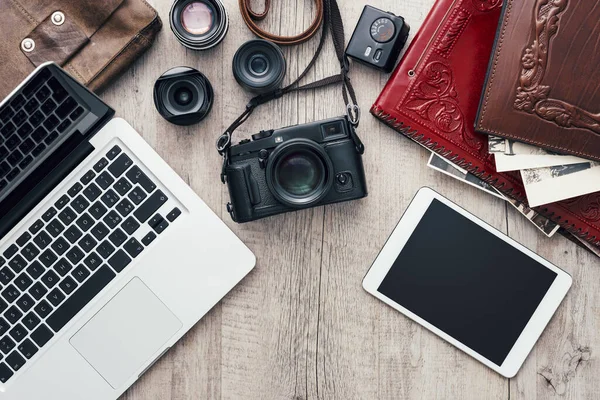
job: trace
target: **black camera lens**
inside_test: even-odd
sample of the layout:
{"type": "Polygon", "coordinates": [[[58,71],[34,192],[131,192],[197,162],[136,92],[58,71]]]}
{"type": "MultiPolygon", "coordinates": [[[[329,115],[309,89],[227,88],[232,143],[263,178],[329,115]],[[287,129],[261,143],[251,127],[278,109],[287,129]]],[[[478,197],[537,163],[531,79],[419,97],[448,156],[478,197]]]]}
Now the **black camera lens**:
{"type": "Polygon", "coordinates": [[[194,50],[207,50],[219,44],[224,38],[228,30],[229,23],[227,13],[221,0],[176,0],[171,8],[170,17],[170,22],[171,28],[178,40],[185,46],[194,50]]]}
{"type": "Polygon", "coordinates": [[[207,78],[201,73],[193,68],[185,67],[176,67],[164,73],[156,82],[154,88],[154,102],[157,110],[165,119],[172,123],[179,125],[189,125],[200,122],[208,115],[212,107],[214,95],[212,86],[207,78]]]}
{"type": "Polygon", "coordinates": [[[331,160],[323,148],[313,141],[305,139],[294,139],[277,147],[270,156],[266,171],[267,185],[275,197],[283,203],[293,207],[304,207],[313,205],[321,200],[330,190],[333,180],[333,168],[331,160]]]}
{"type": "Polygon", "coordinates": [[[280,87],[286,73],[286,62],[282,51],[277,45],[262,39],[256,39],[245,43],[239,48],[234,57],[232,67],[234,76],[237,82],[245,89],[251,92],[259,94],[268,92],[280,87]]]}

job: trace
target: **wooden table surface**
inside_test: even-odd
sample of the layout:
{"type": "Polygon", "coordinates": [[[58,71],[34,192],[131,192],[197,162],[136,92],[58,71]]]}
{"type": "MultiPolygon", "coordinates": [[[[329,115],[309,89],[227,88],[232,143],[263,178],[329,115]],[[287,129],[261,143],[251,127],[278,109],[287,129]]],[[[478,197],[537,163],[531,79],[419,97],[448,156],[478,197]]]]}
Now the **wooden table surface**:
{"type": "MultiPolygon", "coordinates": [[[[370,195],[364,200],[312,209],[236,226],[224,209],[229,197],[219,178],[221,161],[214,148],[215,139],[243,109],[249,97],[234,81],[230,64],[237,47],[253,37],[241,19],[236,0],[224,0],[232,23],[224,43],[207,52],[195,52],[182,47],[169,29],[168,16],[171,0],[151,0],[165,23],[154,46],[103,94],[103,98],[125,117],[253,251],[259,260],[255,269],[122,397],[128,400],[265,399],[600,399],[600,364],[595,354],[600,345],[600,270],[597,259],[560,236],[548,240],[506,203],[427,168],[428,152],[375,120],[367,111],[386,82],[388,76],[355,63],[351,73],[364,112],[359,133],[367,148],[364,159],[370,195]],[[509,381],[368,295],[361,287],[362,278],[417,190],[424,185],[433,188],[573,275],[574,285],[517,376],[509,381]],[[154,109],[152,91],[154,82],[166,69],[181,65],[196,67],[210,78],[217,98],[209,118],[197,126],[180,128],[165,122],[154,109]]],[[[271,129],[344,114],[339,87],[303,94],[293,94],[261,108],[239,131],[238,139],[264,129],[271,129]]],[[[265,24],[271,31],[286,34],[298,33],[311,23],[314,10],[311,0],[276,0],[265,24]]],[[[374,0],[367,3],[403,15],[411,26],[411,40],[435,0],[374,0]]],[[[288,79],[299,74],[316,48],[316,39],[306,44],[284,49],[288,64],[288,79]]],[[[338,0],[346,25],[347,41],[363,8],[364,1],[338,0]]],[[[330,41],[308,80],[339,72],[330,41]]]]}

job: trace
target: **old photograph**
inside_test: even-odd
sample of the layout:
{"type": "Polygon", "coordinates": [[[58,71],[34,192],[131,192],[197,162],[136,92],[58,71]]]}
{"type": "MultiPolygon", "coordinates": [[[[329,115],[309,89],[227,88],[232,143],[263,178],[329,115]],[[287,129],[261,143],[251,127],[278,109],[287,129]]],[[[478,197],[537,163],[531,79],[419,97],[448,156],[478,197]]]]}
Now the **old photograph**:
{"type": "Polygon", "coordinates": [[[514,171],[528,169],[577,164],[588,162],[588,160],[573,156],[557,154],[535,146],[509,140],[506,140],[505,150],[504,154],[499,152],[494,153],[496,168],[498,172],[514,171]]]}
{"type": "Polygon", "coordinates": [[[560,226],[549,219],[541,215],[524,204],[516,200],[507,197],[506,200],[509,203],[524,216],[535,226],[548,237],[551,237],[559,230],[560,226]]]}

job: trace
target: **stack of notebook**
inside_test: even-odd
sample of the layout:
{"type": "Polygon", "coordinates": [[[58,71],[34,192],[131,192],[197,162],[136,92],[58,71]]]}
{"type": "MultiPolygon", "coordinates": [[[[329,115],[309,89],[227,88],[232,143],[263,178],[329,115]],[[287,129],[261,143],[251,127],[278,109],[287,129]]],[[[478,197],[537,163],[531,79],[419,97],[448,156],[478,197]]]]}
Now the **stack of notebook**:
{"type": "Polygon", "coordinates": [[[509,201],[549,236],[559,230],[600,255],[600,142],[600,77],[598,44],[600,12],[595,0],[504,0],[450,0],[438,0],[372,109],[373,114],[391,127],[434,152],[429,165],[465,180],[509,201]]]}

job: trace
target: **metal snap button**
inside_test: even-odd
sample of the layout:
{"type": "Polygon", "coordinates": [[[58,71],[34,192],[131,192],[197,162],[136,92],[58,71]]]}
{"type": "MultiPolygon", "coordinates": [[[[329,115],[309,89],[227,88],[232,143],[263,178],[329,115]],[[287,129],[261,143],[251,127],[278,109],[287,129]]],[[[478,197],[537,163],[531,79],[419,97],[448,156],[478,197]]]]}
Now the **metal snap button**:
{"type": "Polygon", "coordinates": [[[26,52],[30,52],[34,50],[35,46],[35,43],[33,39],[29,38],[26,38],[22,41],[21,46],[22,50],[26,52]]]}
{"type": "Polygon", "coordinates": [[[65,20],[65,16],[62,12],[58,11],[57,11],[52,14],[51,19],[52,23],[58,26],[63,24],[65,20]]]}

